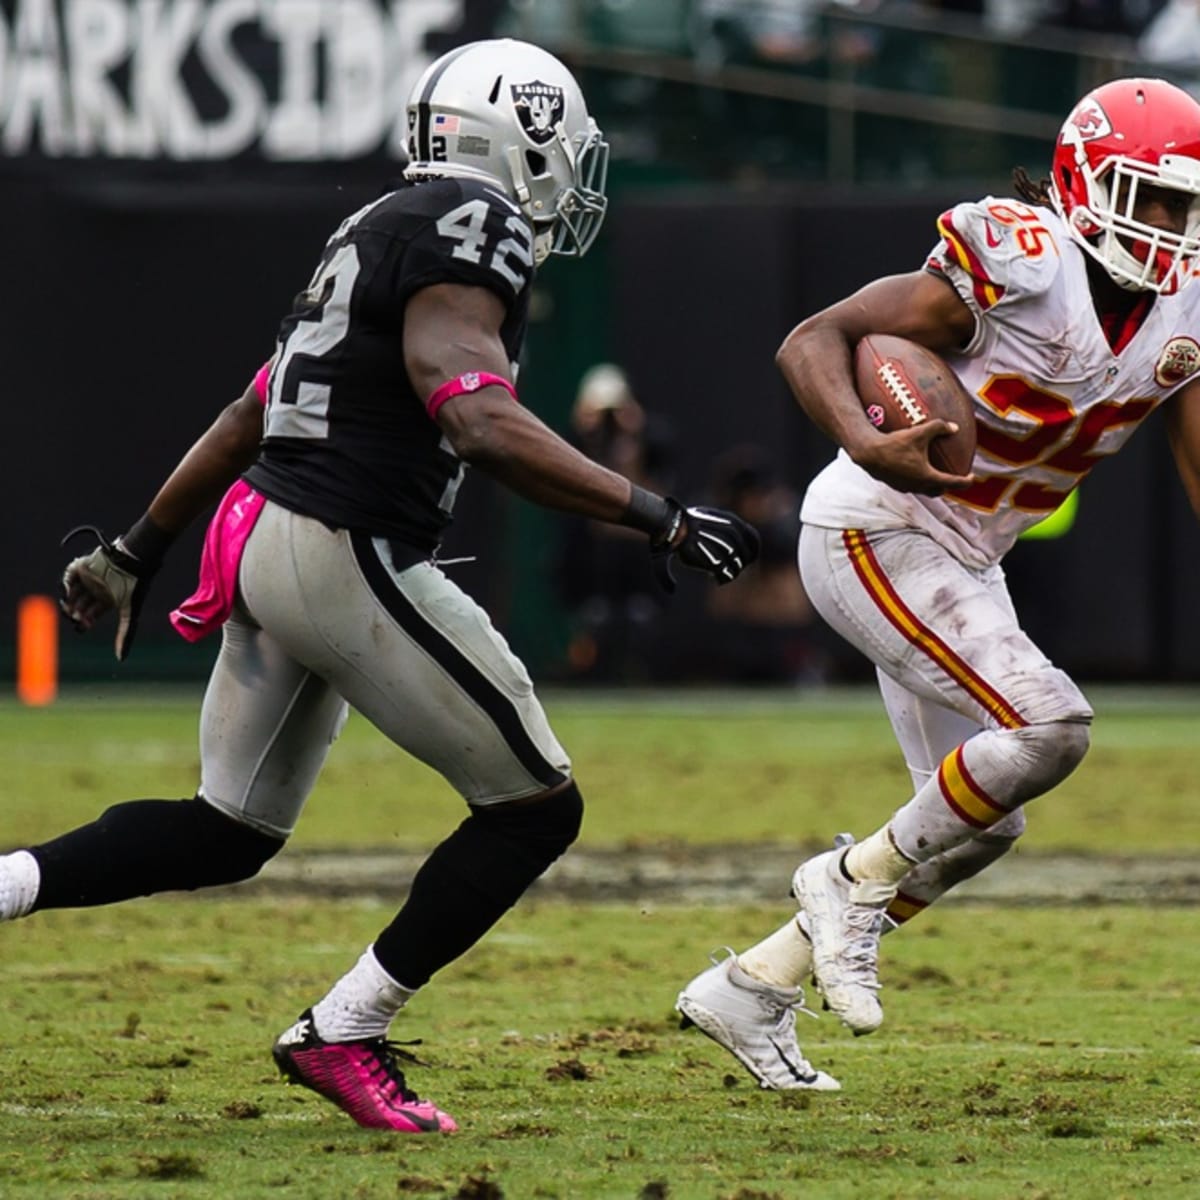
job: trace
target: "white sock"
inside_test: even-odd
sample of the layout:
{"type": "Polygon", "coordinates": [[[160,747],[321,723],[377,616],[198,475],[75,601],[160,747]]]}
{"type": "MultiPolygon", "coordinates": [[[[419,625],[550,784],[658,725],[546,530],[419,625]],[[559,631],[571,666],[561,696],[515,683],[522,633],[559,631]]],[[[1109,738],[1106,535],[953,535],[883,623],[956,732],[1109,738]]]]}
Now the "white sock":
{"type": "Polygon", "coordinates": [[[13,920],[27,915],[35,902],[40,886],[40,869],[34,856],[24,849],[0,857],[0,920],[13,920]]]}
{"type": "Polygon", "coordinates": [[[759,981],[778,988],[790,989],[803,985],[812,971],[812,953],[811,942],[799,929],[796,918],[792,918],[783,926],[755,945],[737,956],[737,964],[747,974],[759,981]]]}
{"type": "Polygon", "coordinates": [[[312,1009],[315,1028],[319,1037],[328,1042],[357,1041],[384,1036],[394,1018],[416,992],[396,982],[379,964],[372,947],[368,947],[353,968],[342,977],[312,1009]]]}
{"type": "Polygon", "coordinates": [[[913,868],[913,862],[898,850],[887,825],[848,849],[844,861],[846,870],[857,883],[876,883],[897,884],[913,868]]]}

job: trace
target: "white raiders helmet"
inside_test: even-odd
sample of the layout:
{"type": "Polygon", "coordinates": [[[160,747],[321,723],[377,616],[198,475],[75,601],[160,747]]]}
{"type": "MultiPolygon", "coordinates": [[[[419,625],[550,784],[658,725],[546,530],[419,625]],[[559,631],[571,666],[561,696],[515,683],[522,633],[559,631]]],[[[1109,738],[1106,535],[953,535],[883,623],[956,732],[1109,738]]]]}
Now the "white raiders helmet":
{"type": "Polygon", "coordinates": [[[535,226],[535,257],[540,264],[550,253],[579,257],[586,252],[596,237],[605,214],[608,146],[587,110],[581,90],[569,70],[551,54],[529,43],[508,39],[474,42],[449,52],[431,64],[414,87],[407,105],[409,164],[404,173],[408,179],[456,177],[480,179],[497,186],[523,209],[535,226]]]}

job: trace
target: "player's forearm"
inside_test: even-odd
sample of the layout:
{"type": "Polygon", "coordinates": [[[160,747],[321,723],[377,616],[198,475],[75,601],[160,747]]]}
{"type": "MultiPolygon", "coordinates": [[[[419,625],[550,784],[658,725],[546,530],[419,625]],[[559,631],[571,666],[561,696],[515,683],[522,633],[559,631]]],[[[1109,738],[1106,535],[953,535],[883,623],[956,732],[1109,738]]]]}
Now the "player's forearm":
{"type": "Polygon", "coordinates": [[[535,415],[497,386],[452,400],[437,411],[437,420],[459,457],[534,503],[604,521],[619,522],[630,499],[629,480],[593,461],[563,439],[535,415]]]}
{"type": "Polygon", "coordinates": [[[802,409],[818,428],[854,457],[857,448],[867,440],[878,436],[867,420],[854,388],[851,370],[850,347],[843,332],[831,327],[811,327],[806,323],[792,331],[777,352],[776,363],[802,409]]]}
{"type": "Polygon", "coordinates": [[[255,398],[245,397],[224,409],[213,424],[187,452],[157,493],[148,510],[148,515],[157,527],[172,535],[178,534],[219,499],[225,491],[254,461],[261,441],[262,427],[262,408],[255,398]]]}
{"type": "Polygon", "coordinates": [[[473,460],[474,465],[533,503],[597,520],[617,523],[621,521],[630,502],[631,484],[626,478],[593,462],[564,443],[546,441],[536,445],[525,443],[518,447],[494,446],[473,460]]]}
{"type": "Polygon", "coordinates": [[[682,507],[678,502],[634,485],[625,477],[584,460],[596,473],[585,478],[579,474],[560,475],[545,472],[543,466],[510,461],[487,471],[524,498],[543,507],[628,527],[645,533],[653,545],[673,543],[684,533],[685,521],[682,507]]]}

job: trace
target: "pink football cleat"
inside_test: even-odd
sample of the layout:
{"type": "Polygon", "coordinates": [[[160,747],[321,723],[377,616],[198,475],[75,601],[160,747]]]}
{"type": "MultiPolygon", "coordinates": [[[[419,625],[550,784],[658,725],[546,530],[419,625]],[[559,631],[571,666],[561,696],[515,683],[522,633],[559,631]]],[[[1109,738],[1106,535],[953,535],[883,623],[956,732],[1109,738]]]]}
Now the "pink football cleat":
{"type": "Polygon", "coordinates": [[[363,1127],[409,1133],[453,1132],[459,1129],[454,1119],[427,1100],[422,1100],[406,1086],[405,1076],[397,1063],[395,1045],[383,1038],[341,1043],[327,1043],[315,1031],[311,1010],[307,1010],[275,1043],[272,1056],[288,1080],[308,1088],[330,1100],[363,1127]]]}

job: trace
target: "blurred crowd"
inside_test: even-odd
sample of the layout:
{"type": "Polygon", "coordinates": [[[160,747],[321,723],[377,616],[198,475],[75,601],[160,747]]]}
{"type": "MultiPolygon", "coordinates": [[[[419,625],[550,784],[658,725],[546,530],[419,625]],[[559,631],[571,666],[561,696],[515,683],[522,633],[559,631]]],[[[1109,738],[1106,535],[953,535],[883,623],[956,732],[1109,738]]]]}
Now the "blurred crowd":
{"type": "Polygon", "coordinates": [[[992,34],[1023,36],[1050,29],[1134,39],[1129,51],[1150,61],[1200,61],[1200,0],[933,0],[929,3],[889,3],[885,0],[719,0],[697,0],[692,24],[697,44],[723,56],[773,62],[801,63],[829,53],[840,58],[869,60],[874,48],[871,37],[861,32],[837,37],[831,46],[823,34],[823,17],[831,13],[870,15],[877,12],[948,13],[979,19],[982,30],[992,34]]]}
{"type": "MultiPolygon", "coordinates": [[[[735,512],[756,527],[762,540],[761,558],[731,586],[719,587],[707,580],[684,579],[677,592],[668,596],[655,579],[643,536],[627,528],[576,518],[563,520],[558,561],[559,597],[569,617],[569,636],[563,672],[568,679],[615,683],[671,682],[796,685],[823,681],[829,673],[821,626],[806,597],[796,565],[799,497],[765,447],[749,444],[733,446],[713,462],[703,502],[735,512]]],[[[572,411],[569,438],[586,454],[648,489],[667,495],[675,492],[675,435],[669,423],[638,400],[623,369],[601,362],[583,374],[572,411]]]]}
{"type": "MultiPolygon", "coordinates": [[[[1164,77],[1200,98],[1200,0],[750,0],[698,0],[693,12],[691,37],[696,58],[711,68],[751,65],[846,80],[901,92],[1054,113],[1068,108],[1088,75],[1154,74],[1164,77]]],[[[934,149],[911,145],[907,163],[883,154],[879,170],[916,182],[945,173],[947,161],[934,149]]],[[[959,149],[951,151],[953,166],[972,167],[959,149]]],[[[762,122],[762,107],[750,114],[748,129],[762,122]]],[[[780,138],[780,159],[796,152],[780,138]]],[[[858,147],[868,160],[877,152],[864,143],[858,147]]],[[[815,141],[821,133],[815,125],[808,135],[815,141]]],[[[860,163],[860,175],[870,175],[869,166],[860,163]]]]}
{"type": "Polygon", "coordinates": [[[638,0],[511,0],[503,30],[559,44],[637,51],[633,70],[592,69],[588,83],[625,171],[648,170],[659,180],[667,162],[692,174],[756,187],[794,181],[918,188],[953,179],[996,179],[1037,150],[1036,114],[1054,127],[1084,89],[1104,78],[1143,74],[1161,76],[1200,97],[1200,0],[638,0]],[[691,58],[699,72],[694,82],[678,80],[679,59],[691,58]],[[697,138],[697,120],[707,133],[697,138]]]}

